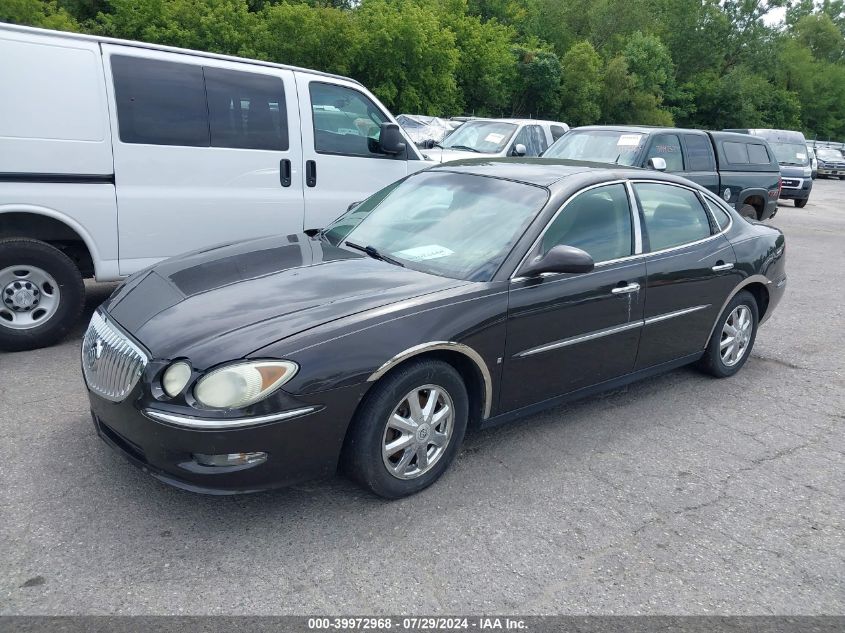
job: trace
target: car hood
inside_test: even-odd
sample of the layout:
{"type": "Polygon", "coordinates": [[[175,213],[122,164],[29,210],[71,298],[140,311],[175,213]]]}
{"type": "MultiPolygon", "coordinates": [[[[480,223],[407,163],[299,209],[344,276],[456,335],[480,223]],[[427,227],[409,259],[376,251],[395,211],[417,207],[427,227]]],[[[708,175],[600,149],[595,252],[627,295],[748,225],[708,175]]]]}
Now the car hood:
{"type": "Polygon", "coordinates": [[[200,364],[207,358],[213,364],[221,349],[228,358],[239,358],[277,341],[340,318],[467,283],[407,269],[333,246],[323,241],[299,234],[266,238],[216,247],[167,260],[133,276],[119,288],[104,306],[111,317],[158,358],[188,357],[200,364]]]}
{"type": "Polygon", "coordinates": [[[804,166],[784,165],[780,165],[780,171],[782,177],[794,178],[805,178],[805,171],[810,169],[809,165],[805,167],[804,166]]]}
{"type": "Polygon", "coordinates": [[[423,154],[430,160],[440,163],[472,158],[476,158],[495,157],[500,154],[484,153],[480,153],[468,151],[456,150],[435,147],[430,149],[422,150],[423,154]]]}

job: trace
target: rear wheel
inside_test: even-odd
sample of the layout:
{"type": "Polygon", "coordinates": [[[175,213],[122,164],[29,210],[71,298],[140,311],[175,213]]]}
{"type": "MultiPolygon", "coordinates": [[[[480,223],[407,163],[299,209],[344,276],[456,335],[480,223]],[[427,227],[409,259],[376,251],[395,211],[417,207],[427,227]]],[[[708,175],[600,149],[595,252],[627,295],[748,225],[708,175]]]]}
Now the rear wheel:
{"type": "Polygon", "coordinates": [[[11,351],[33,349],[50,345],[64,337],[77,320],[84,306],[84,286],[80,272],[72,260],[56,248],[37,240],[22,238],[0,240],[0,350],[11,351]]]}
{"type": "Polygon", "coordinates": [[[468,396],[460,374],[451,366],[441,361],[421,360],[402,366],[382,379],[374,386],[355,416],[344,448],[343,465],[348,474],[369,490],[382,497],[393,499],[410,495],[420,491],[438,479],[452,462],[463,440],[468,418],[468,396]]]}
{"type": "Polygon", "coordinates": [[[742,291],[731,300],[718,320],[705,353],[699,363],[701,369],[714,376],[720,378],[732,376],[740,370],[750,356],[756,337],[759,316],[756,300],[749,292],[742,291]]]}
{"type": "Polygon", "coordinates": [[[740,209],[740,214],[744,217],[754,220],[759,220],[759,216],[757,212],[756,208],[748,204],[744,204],[740,209]]]}
{"type": "Polygon", "coordinates": [[[808,202],[808,198],[806,199],[800,199],[802,200],[796,199],[794,202],[796,207],[800,208],[804,208],[806,206],[808,202]]]}

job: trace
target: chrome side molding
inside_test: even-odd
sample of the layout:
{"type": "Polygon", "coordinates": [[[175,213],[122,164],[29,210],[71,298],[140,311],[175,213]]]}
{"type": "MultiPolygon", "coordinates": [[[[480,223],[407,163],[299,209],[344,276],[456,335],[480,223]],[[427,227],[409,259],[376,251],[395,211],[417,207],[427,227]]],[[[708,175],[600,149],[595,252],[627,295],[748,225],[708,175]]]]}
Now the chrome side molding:
{"type": "Polygon", "coordinates": [[[244,427],[279,421],[301,416],[316,411],[318,407],[312,406],[266,415],[239,418],[221,419],[205,418],[169,413],[149,408],[142,411],[143,415],[153,420],[170,424],[177,426],[196,429],[208,429],[221,430],[244,427]]]}
{"type": "Polygon", "coordinates": [[[435,341],[414,346],[399,353],[387,361],[368,377],[368,383],[379,379],[392,368],[405,360],[426,352],[439,350],[454,351],[462,354],[472,360],[481,374],[484,384],[483,419],[488,419],[492,406],[492,379],[486,363],[479,353],[467,345],[450,341],[435,341]]]}

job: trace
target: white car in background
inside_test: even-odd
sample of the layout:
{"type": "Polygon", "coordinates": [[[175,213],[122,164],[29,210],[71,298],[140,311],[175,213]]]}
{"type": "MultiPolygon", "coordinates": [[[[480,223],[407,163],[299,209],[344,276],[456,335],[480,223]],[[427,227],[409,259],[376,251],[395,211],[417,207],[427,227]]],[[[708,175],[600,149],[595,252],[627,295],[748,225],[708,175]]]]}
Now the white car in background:
{"type": "Polygon", "coordinates": [[[473,119],[468,121],[430,149],[423,150],[424,157],[428,160],[440,163],[467,158],[519,156],[538,157],[555,141],[566,133],[570,128],[566,123],[528,119],[473,119]]]}

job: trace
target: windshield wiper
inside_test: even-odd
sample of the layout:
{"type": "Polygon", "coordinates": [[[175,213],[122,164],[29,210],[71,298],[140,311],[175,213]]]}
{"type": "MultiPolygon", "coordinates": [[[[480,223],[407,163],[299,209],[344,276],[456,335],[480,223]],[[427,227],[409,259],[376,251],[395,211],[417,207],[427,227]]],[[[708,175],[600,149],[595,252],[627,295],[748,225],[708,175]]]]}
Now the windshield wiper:
{"type": "Polygon", "coordinates": [[[375,259],[387,262],[401,267],[405,267],[405,265],[397,260],[379,252],[376,248],[370,245],[365,246],[346,240],[345,244],[350,247],[360,251],[375,259]]]}
{"type": "Polygon", "coordinates": [[[451,145],[453,146],[449,146],[445,149],[453,149],[464,150],[473,152],[478,153],[480,153],[480,151],[474,148],[468,146],[462,145],[451,145]]]}

